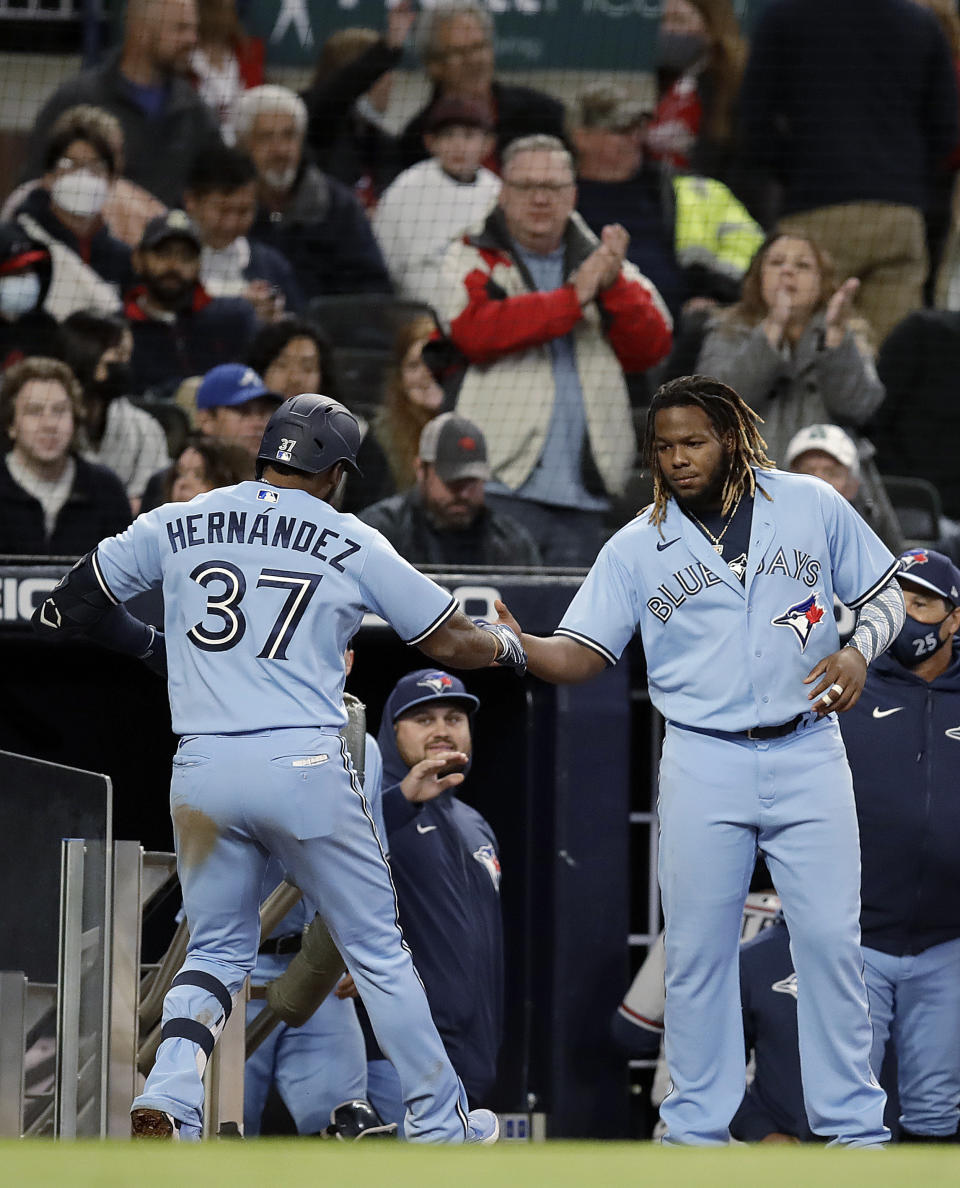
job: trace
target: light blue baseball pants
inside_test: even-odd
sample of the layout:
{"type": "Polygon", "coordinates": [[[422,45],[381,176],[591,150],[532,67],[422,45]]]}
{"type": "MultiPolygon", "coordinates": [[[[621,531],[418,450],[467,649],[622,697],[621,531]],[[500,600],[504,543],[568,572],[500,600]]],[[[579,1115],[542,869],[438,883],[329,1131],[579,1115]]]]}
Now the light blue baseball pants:
{"type": "Polygon", "coordinates": [[[659,797],[660,838],[659,873],[665,918],[666,978],[665,1049],[673,1090],[660,1107],[668,1144],[717,1145],[729,1142],[729,1124],[745,1092],[745,1067],[738,959],[741,914],[759,846],[782,900],[798,982],[798,1025],[805,1105],[812,1130],[845,1146],[875,1146],[890,1139],[882,1120],[885,1097],[870,1069],[871,1031],[859,944],[859,836],[851,778],[836,719],[818,722],[808,719],[791,735],[771,741],[736,740],[668,725],[661,759],[659,797]]]}

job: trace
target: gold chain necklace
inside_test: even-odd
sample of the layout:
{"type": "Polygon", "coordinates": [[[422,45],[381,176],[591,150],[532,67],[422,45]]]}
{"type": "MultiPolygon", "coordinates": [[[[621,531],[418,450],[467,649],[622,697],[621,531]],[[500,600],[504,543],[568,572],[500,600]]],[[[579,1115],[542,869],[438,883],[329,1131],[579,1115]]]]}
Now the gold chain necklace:
{"type": "Polygon", "coordinates": [[[715,535],[702,522],[691,509],[685,509],[687,513],[696,523],[710,540],[713,548],[719,555],[723,556],[723,548],[722,541],[728,530],[735,516],[741,502],[742,494],[741,490],[726,522],[719,535],[715,535]]]}

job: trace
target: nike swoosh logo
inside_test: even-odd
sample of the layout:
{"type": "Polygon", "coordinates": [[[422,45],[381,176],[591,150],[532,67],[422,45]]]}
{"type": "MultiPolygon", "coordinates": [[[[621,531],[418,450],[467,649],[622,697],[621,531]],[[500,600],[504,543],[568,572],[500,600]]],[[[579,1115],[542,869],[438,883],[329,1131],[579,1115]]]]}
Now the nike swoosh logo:
{"type": "Polygon", "coordinates": [[[874,707],[872,714],[873,718],[877,719],[881,719],[901,711],[905,707],[898,707],[886,710],[882,710],[878,707],[874,707]]]}
{"type": "Polygon", "coordinates": [[[418,824],[416,828],[419,834],[425,834],[438,828],[436,825],[431,825],[425,826],[418,824]]]}
{"type": "Polygon", "coordinates": [[[662,551],[669,547],[673,544],[677,542],[680,538],[673,538],[675,539],[665,542],[658,542],[656,546],[657,551],[662,551]]]}

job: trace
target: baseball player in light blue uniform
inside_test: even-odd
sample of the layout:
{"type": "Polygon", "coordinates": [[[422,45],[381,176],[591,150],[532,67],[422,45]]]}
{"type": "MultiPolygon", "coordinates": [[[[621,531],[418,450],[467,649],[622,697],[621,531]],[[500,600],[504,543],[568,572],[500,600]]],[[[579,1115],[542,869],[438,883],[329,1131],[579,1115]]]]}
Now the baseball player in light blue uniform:
{"type": "Polygon", "coordinates": [[[267,859],[274,855],[323,918],[365,1002],[381,1047],[398,1070],[407,1107],[405,1129],[411,1141],[495,1142],[498,1121],[489,1111],[467,1112],[466,1096],[448,1060],[397,922],[395,896],[380,841],[339,731],[346,721],[342,698],[345,647],[368,609],[380,614],[405,639],[439,661],[468,669],[497,661],[521,669],[524,659],[514,634],[496,625],[480,628],[464,617],[451,596],[400,558],[379,533],[328,504],[346,468],[355,469],[360,427],[348,409],[326,397],[307,393],[285,402],[270,419],[260,448],[259,478],[148,512],[85,558],[35,614],[35,628],[49,635],[90,634],[91,620],[119,646],[135,653],[138,627],[144,654],[155,646],[154,633],[117,605],[146,589],[163,587],[165,639],[173,728],[181,737],[173,766],[171,805],[181,886],[190,932],[188,955],[165,1000],[161,1044],[143,1093],[133,1104],[133,1132],[154,1138],[195,1135],[202,1123],[202,1072],[244,979],[254,967],[259,939],[259,905],[267,859]]]}
{"type": "MultiPolygon", "coordinates": [[[[813,1131],[845,1145],[876,1147],[890,1138],[882,1120],[884,1096],[870,1068],[871,1031],[859,949],[859,847],[851,779],[834,711],[849,708],[862,690],[868,662],[897,635],[904,614],[892,555],[841,496],[820,480],[775,471],[765,456],[753,414],[733,390],[708,377],[684,377],[661,388],[651,406],[646,445],[655,485],[655,503],[608,541],[551,640],[522,635],[532,673],[554,681],[584,680],[615,663],[638,629],[645,649],[651,700],[667,720],[659,780],[660,878],[665,918],[666,976],[665,1045],[673,1089],[661,1107],[669,1144],[725,1144],[745,1086],[738,971],[741,914],[759,846],[782,900],[801,990],[798,1013],[806,1108],[813,1131]],[[860,616],[850,647],[840,649],[832,608],[834,593],[860,616]]],[[[503,607],[500,621],[517,626],[503,607]]]]}

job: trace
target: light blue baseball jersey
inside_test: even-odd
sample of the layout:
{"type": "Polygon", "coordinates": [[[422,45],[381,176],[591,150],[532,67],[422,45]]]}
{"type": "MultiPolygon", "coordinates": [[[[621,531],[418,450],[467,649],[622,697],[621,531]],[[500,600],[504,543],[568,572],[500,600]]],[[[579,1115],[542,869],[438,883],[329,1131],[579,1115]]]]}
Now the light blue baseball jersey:
{"type": "Polygon", "coordinates": [[[118,601],[162,585],[171,710],[174,731],[180,734],[238,733],[278,728],[343,725],[344,651],[367,609],[381,615],[407,643],[419,643],[456,611],[457,600],[402,559],[379,532],[303,491],[250,481],[201,495],[189,503],[169,504],[141,516],[123,533],[99,544],[93,562],[106,594],[118,601]]]}
{"type": "Polygon", "coordinates": [[[744,585],[672,498],[660,529],[648,522],[649,509],[641,513],[607,542],[556,631],[595,650],[613,665],[636,631],[640,632],[647,662],[650,700],[669,721],[728,732],[783,723],[811,708],[803,679],[819,660],[840,648],[833,608],[834,595],[854,610],[872,597],[895,574],[897,561],[846,500],[820,479],[777,471],[759,471],[744,585]]]}

